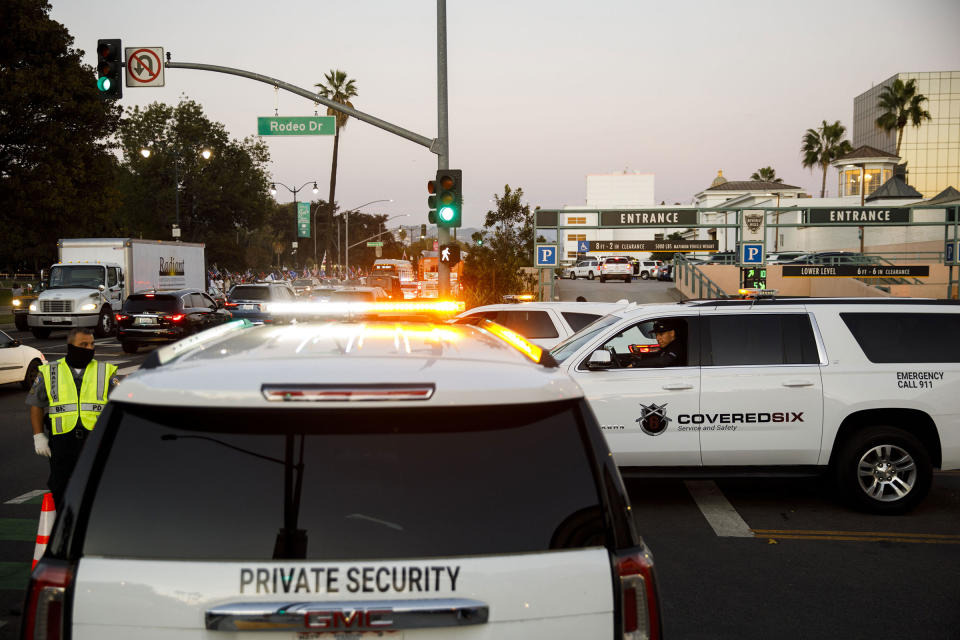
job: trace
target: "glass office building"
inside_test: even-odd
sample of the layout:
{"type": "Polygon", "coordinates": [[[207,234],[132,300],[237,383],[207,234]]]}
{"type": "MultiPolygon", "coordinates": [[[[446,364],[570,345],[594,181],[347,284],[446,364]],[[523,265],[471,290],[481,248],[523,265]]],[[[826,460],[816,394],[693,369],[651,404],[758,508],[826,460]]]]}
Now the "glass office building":
{"type": "MultiPolygon", "coordinates": [[[[901,161],[907,164],[907,182],[928,199],[949,186],[960,187],[960,71],[898,73],[854,98],[853,146],[857,148],[866,145],[894,155],[896,151],[897,131],[885,132],[874,124],[883,111],[877,106],[882,88],[890,85],[898,78],[905,82],[915,78],[919,93],[927,97],[924,107],[933,118],[916,128],[909,123],[904,131],[900,153],[901,161]]],[[[878,182],[885,181],[881,175],[878,182]]]]}

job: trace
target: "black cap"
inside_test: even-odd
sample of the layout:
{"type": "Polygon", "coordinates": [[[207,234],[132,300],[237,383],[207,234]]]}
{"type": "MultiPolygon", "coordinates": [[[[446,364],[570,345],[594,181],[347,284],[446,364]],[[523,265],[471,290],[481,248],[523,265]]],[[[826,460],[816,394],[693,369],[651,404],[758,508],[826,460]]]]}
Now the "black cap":
{"type": "Polygon", "coordinates": [[[677,326],[677,322],[671,319],[662,319],[654,322],[653,327],[653,333],[657,333],[669,331],[676,330],[677,326]]]}

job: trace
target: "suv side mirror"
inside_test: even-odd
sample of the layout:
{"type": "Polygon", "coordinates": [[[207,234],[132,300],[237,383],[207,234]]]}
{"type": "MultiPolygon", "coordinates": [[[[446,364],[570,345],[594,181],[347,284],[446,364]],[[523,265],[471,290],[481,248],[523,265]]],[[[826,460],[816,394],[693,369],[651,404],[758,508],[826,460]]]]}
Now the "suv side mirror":
{"type": "Polygon", "coordinates": [[[589,370],[603,370],[613,368],[614,364],[610,352],[604,349],[598,349],[592,353],[588,361],[587,366],[589,370]]]}

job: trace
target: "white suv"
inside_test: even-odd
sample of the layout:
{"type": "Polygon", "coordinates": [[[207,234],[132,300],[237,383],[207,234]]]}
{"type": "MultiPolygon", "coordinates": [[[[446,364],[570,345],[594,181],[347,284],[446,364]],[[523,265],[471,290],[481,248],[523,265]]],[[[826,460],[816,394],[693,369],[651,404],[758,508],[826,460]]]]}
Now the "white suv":
{"type": "Polygon", "coordinates": [[[643,261],[638,261],[637,274],[643,280],[654,278],[655,280],[657,275],[656,270],[663,265],[663,262],[659,260],[641,260],[643,261]]]}
{"type": "Polygon", "coordinates": [[[568,268],[567,273],[567,277],[572,280],[579,277],[593,280],[599,272],[599,260],[595,258],[588,258],[579,261],[573,266],[568,268]]]}
{"type": "Polygon", "coordinates": [[[922,500],[931,485],[932,469],[960,469],[960,306],[944,300],[874,299],[798,299],[702,301],[667,305],[648,305],[617,312],[597,322],[554,348],[551,355],[578,381],[600,421],[620,470],[688,475],[829,473],[845,496],[860,507],[877,512],[905,512],[922,500]]]}
{"type": "Polygon", "coordinates": [[[473,323],[482,318],[498,323],[518,333],[535,344],[545,349],[549,349],[603,316],[626,308],[629,303],[624,300],[620,302],[531,302],[516,304],[498,304],[481,306],[470,309],[457,316],[455,323],[473,323]]]}
{"type": "Polygon", "coordinates": [[[23,637],[122,638],[429,638],[660,638],[659,608],[652,558],[637,536],[623,485],[597,423],[580,390],[546,353],[493,322],[472,326],[376,321],[252,326],[241,320],[159,350],[114,390],[70,481],[47,552],[33,573],[28,594],[23,637]],[[550,456],[533,456],[548,441],[550,456]]]}
{"type": "Polygon", "coordinates": [[[629,258],[621,256],[606,257],[602,259],[599,269],[599,278],[601,283],[605,282],[609,279],[622,279],[627,283],[631,282],[633,274],[633,266],[630,262],[629,258]]]}

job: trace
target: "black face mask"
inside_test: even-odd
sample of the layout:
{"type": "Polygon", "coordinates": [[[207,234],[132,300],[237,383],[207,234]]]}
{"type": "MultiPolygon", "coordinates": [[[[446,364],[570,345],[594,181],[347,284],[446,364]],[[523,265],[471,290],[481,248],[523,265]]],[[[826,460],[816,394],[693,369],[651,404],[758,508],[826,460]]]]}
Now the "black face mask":
{"type": "Polygon", "coordinates": [[[90,363],[93,358],[94,353],[94,349],[88,349],[76,346],[68,343],[67,348],[66,361],[69,366],[75,368],[84,368],[90,363]]]}

